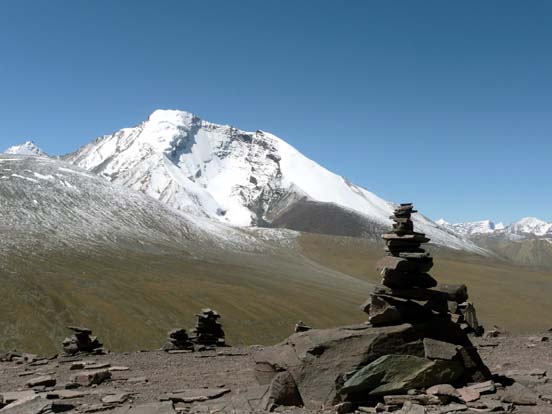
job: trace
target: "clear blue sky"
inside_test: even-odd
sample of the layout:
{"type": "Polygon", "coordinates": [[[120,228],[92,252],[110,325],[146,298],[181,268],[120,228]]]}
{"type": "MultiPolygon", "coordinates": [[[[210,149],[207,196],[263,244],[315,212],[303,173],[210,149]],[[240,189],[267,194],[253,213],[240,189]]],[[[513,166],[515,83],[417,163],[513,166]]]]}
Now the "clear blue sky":
{"type": "Polygon", "coordinates": [[[220,1],[4,0],[0,1],[0,150],[30,138],[52,155],[70,152],[100,135],[141,122],[156,108],[184,109],[211,121],[230,124],[245,129],[262,129],[278,134],[312,159],[391,201],[413,201],[428,217],[462,221],[489,218],[508,222],[529,215],[552,221],[552,1],[475,0],[471,1],[328,1],[224,0],[220,1]]]}

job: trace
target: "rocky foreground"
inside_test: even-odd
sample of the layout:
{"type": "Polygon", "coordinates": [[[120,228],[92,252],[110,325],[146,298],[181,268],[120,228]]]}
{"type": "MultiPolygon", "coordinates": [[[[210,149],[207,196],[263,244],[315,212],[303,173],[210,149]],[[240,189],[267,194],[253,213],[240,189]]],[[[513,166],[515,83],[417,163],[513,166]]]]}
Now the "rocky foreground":
{"type": "MultiPolygon", "coordinates": [[[[256,358],[267,350],[262,347],[236,348],[227,347],[201,352],[171,351],[153,351],[119,354],[62,356],[44,359],[31,355],[5,355],[10,361],[0,362],[0,393],[5,407],[0,412],[7,413],[86,412],[127,413],[244,413],[263,412],[262,401],[266,401],[268,386],[260,386],[256,376],[256,358]]],[[[473,387],[480,391],[468,393],[444,386],[426,390],[409,391],[406,396],[390,397],[376,407],[351,406],[346,404],[316,409],[280,406],[274,411],[294,413],[376,412],[423,413],[479,413],[483,412],[552,413],[552,385],[550,381],[552,366],[552,333],[533,336],[516,336],[502,335],[495,338],[475,338],[474,342],[485,363],[493,373],[492,381],[473,387]]]]}

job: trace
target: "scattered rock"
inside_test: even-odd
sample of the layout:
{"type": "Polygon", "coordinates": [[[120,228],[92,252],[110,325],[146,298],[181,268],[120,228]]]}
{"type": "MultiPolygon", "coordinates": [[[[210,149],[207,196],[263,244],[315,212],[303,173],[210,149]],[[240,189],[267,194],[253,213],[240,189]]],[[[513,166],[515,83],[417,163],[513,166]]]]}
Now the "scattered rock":
{"type": "Polygon", "coordinates": [[[70,370],[81,370],[85,368],[85,363],[81,361],[79,361],[71,363],[70,370]]]}
{"type": "Polygon", "coordinates": [[[440,407],[440,412],[444,414],[449,413],[464,411],[465,411],[469,408],[466,405],[462,404],[453,403],[448,405],[441,408],[440,407]]]}
{"type": "Polygon", "coordinates": [[[439,405],[443,403],[442,399],[435,395],[417,394],[419,395],[387,395],[383,397],[385,404],[393,406],[396,405],[402,406],[404,404],[408,402],[415,404],[422,405],[439,405]]]}
{"type": "Polygon", "coordinates": [[[273,406],[302,406],[303,402],[294,379],[292,375],[287,371],[283,371],[275,376],[272,380],[264,403],[263,404],[263,408],[268,410],[273,406]]]}
{"type": "Polygon", "coordinates": [[[128,399],[131,395],[132,394],[126,393],[120,393],[119,394],[107,395],[100,400],[104,403],[109,404],[124,404],[128,399]]]}
{"type": "Polygon", "coordinates": [[[108,368],[112,365],[109,363],[93,363],[91,364],[85,364],[84,369],[94,370],[98,370],[106,368],[108,368]]]}
{"type": "Polygon", "coordinates": [[[426,413],[426,409],[421,405],[409,402],[406,402],[403,406],[398,412],[397,410],[397,414],[424,414],[426,413]]]}
{"type": "Polygon", "coordinates": [[[479,399],[480,397],[480,392],[476,389],[469,387],[464,387],[457,390],[460,400],[466,403],[475,401],[479,399]]]}
{"type": "Polygon", "coordinates": [[[45,412],[50,408],[52,403],[49,401],[40,397],[38,394],[30,395],[21,399],[18,399],[13,402],[2,408],[1,412],[4,414],[41,414],[45,412]]]}
{"type": "Polygon", "coordinates": [[[526,387],[518,383],[514,383],[508,387],[500,393],[501,400],[508,403],[512,403],[518,405],[536,405],[538,401],[538,397],[533,391],[526,387]]]}
{"type": "Polygon", "coordinates": [[[37,395],[35,391],[33,390],[29,390],[27,391],[23,391],[5,392],[0,395],[2,395],[2,399],[4,404],[9,404],[16,401],[21,400],[27,400],[36,395],[37,395]]]}
{"type": "Polygon", "coordinates": [[[460,396],[459,392],[451,385],[449,384],[439,384],[430,387],[426,390],[426,394],[434,396],[444,396],[454,398],[459,398],[460,396]]]}
{"type": "Polygon", "coordinates": [[[78,391],[74,391],[69,389],[61,389],[59,390],[51,391],[46,394],[46,398],[49,399],[65,399],[80,398],[86,395],[86,393],[78,391]]]}
{"type": "Polygon", "coordinates": [[[83,371],[73,375],[69,378],[71,382],[79,384],[83,386],[90,386],[96,384],[100,384],[105,381],[111,378],[112,375],[110,371],[106,369],[102,370],[88,371],[83,371]]]}
{"type": "Polygon", "coordinates": [[[47,387],[51,387],[55,386],[56,382],[56,379],[46,375],[34,378],[27,382],[27,386],[30,387],[41,387],[39,386],[47,387]]]}
{"type": "Polygon", "coordinates": [[[334,410],[336,414],[345,414],[349,413],[353,411],[353,406],[351,402],[342,402],[344,403],[340,403],[334,406],[334,410]]]}
{"type": "Polygon", "coordinates": [[[230,392],[230,389],[218,388],[206,388],[202,389],[189,389],[167,394],[160,398],[161,401],[166,401],[170,400],[174,403],[179,402],[187,403],[191,403],[201,401],[206,401],[212,399],[218,398],[230,392]]]}
{"type": "Polygon", "coordinates": [[[512,412],[511,407],[512,409],[512,404],[505,404],[497,400],[489,398],[483,398],[475,402],[468,403],[469,409],[479,412],[512,412]]]}
{"type": "Polygon", "coordinates": [[[472,389],[478,391],[481,395],[486,394],[491,394],[496,392],[496,387],[493,381],[491,380],[490,380],[482,382],[473,384],[471,384],[465,388],[467,388],[472,389]]]}
{"type": "Polygon", "coordinates": [[[80,407],[80,411],[81,411],[85,413],[92,413],[101,412],[113,409],[113,405],[108,404],[98,403],[99,404],[84,405],[80,407]]]}
{"type": "Polygon", "coordinates": [[[501,335],[502,333],[499,329],[498,327],[494,326],[493,328],[485,333],[483,337],[486,338],[495,338],[501,335]]]}
{"type": "Polygon", "coordinates": [[[130,369],[129,367],[125,366],[114,366],[107,369],[111,372],[116,372],[129,371],[130,369]]]}

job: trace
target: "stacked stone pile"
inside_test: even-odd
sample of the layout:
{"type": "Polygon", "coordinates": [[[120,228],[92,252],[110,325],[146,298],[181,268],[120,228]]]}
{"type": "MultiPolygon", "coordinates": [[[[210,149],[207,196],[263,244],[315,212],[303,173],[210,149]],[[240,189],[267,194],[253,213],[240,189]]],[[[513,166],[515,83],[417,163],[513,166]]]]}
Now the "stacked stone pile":
{"type": "Polygon", "coordinates": [[[179,329],[174,329],[168,332],[167,342],[162,349],[166,351],[189,350],[193,350],[194,347],[192,342],[191,342],[186,330],[181,328],[177,328],[179,329]]]}
{"type": "Polygon", "coordinates": [[[105,353],[102,343],[100,343],[96,336],[92,336],[92,330],[84,327],[71,326],[66,327],[75,333],[72,336],[65,338],[62,343],[63,349],[66,354],[73,355],[79,353],[86,353],[101,354],[105,353]]]}
{"type": "Polygon", "coordinates": [[[460,324],[467,331],[481,333],[482,329],[477,320],[473,304],[466,302],[468,298],[467,287],[463,285],[438,285],[437,281],[428,273],[433,266],[433,259],[430,253],[426,252],[421,246],[430,241],[424,233],[415,232],[411,216],[415,211],[411,203],[402,204],[394,210],[394,214],[391,218],[394,222],[392,231],[382,236],[385,242],[387,255],[377,262],[377,268],[382,277],[381,285],[377,287],[363,306],[363,310],[369,314],[369,322],[375,326],[383,326],[408,322],[422,321],[436,314],[450,314],[453,321],[460,324]]]}
{"type": "Polygon", "coordinates": [[[298,333],[299,332],[304,332],[312,329],[313,328],[307,325],[302,321],[300,321],[295,325],[294,332],[298,333]]]}
{"type": "MultiPolygon", "coordinates": [[[[452,318],[449,308],[456,303],[456,311],[461,313],[468,298],[466,285],[441,285],[428,273],[433,265],[433,257],[421,247],[430,240],[423,233],[415,232],[411,216],[415,211],[412,204],[401,204],[395,211],[392,218],[395,223],[391,232],[384,234],[387,255],[378,262],[377,267],[382,276],[382,283],[374,289],[363,309],[369,316],[369,324],[355,325],[323,330],[313,329],[296,333],[280,344],[267,348],[255,355],[256,365],[255,375],[260,384],[270,384],[270,389],[276,393],[280,379],[284,374],[293,379],[285,382],[294,384],[305,406],[309,408],[339,404],[360,405],[373,407],[391,396],[402,401],[421,395],[432,386],[445,384],[447,388],[462,389],[470,384],[488,381],[491,375],[459,321],[459,316],[452,318]]],[[[440,399],[422,397],[430,400],[428,404],[440,404],[440,399]]]]}
{"type": "Polygon", "coordinates": [[[190,339],[194,344],[210,347],[217,347],[226,346],[225,339],[225,334],[220,323],[218,321],[220,317],[219,313],[211,309],[207,308],[202,310],[199,314],[196,314],[197,320],[196,326],[192,331],[190,339]]]}

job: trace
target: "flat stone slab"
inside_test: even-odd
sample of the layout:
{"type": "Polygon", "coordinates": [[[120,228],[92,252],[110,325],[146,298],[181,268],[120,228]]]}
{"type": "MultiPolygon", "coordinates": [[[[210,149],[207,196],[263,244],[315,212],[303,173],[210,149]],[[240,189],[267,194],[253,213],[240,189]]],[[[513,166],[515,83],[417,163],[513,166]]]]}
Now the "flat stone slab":
{"type": "Polygon", "coordinates": [[[13,402],[19,400],[27,399],[37,394],[34,390],[29,390],[27,391],[22,391],[6,392],[1,394],[3,399],[4,404],[8,404],[13,402]]]}
{"type": "Polygon", "coordinates": [[[220,388],[206,388],[204,389],[189,389],[167,394],[161,397],[161,401],[165,401],[169,400],[173,402],[177,402],[190,403],[201,401],[205,401],[213,399],[218,398],[230,392],[230,389],[220,388]]]}
{"type": "Polygon", "coordinates": [[[118,394],[108,395],[104,397],[101,399],[103,403],[110,404],[122,404],[126,402],[131,395],[130,393],[120,393],[118,394]]]}
{"type": "Polygon", "coordinates": [[[517,383],[515,383],[505,389],[500,395],[503,402],[512,403],[518,405],[536,405],[538,401],[538,396],[533,391],[526,387],[517,383]]]}
{"type": "Polygon", "coordinates": [[[129,367],[125,366],[113,366],[108,368],[108,370],[111,372],[116,372],[129,371],[130,369],[129,367]]]}
{"type": "Polygon", "coordinates": [[[52,391],[47,393],[46,396],[47,399],[66,399],[79,398],[83,397],[88,394],[84,393],[86,392],[72,390],[68,389],[60,389],[62,390],[58,390],[52,391]]]}
{"type": "Polygon", "coordinates": [[[89,386],[102,383],[102,382],[111,378],[111,372],[107,370],[92,370],[90,371],[84,371],[74,374],[70,377],[70,381],[84,386],[89,386]]]}
{"type": "Polygon", "coordinates": [[[47,376],[42,376],[34,378],[28,381],[27,384],[28,387],[40,387],[38,386],[50,387],[55,386],[56,382],[56,379],[50,376],[46,375],[47,376]]]}

